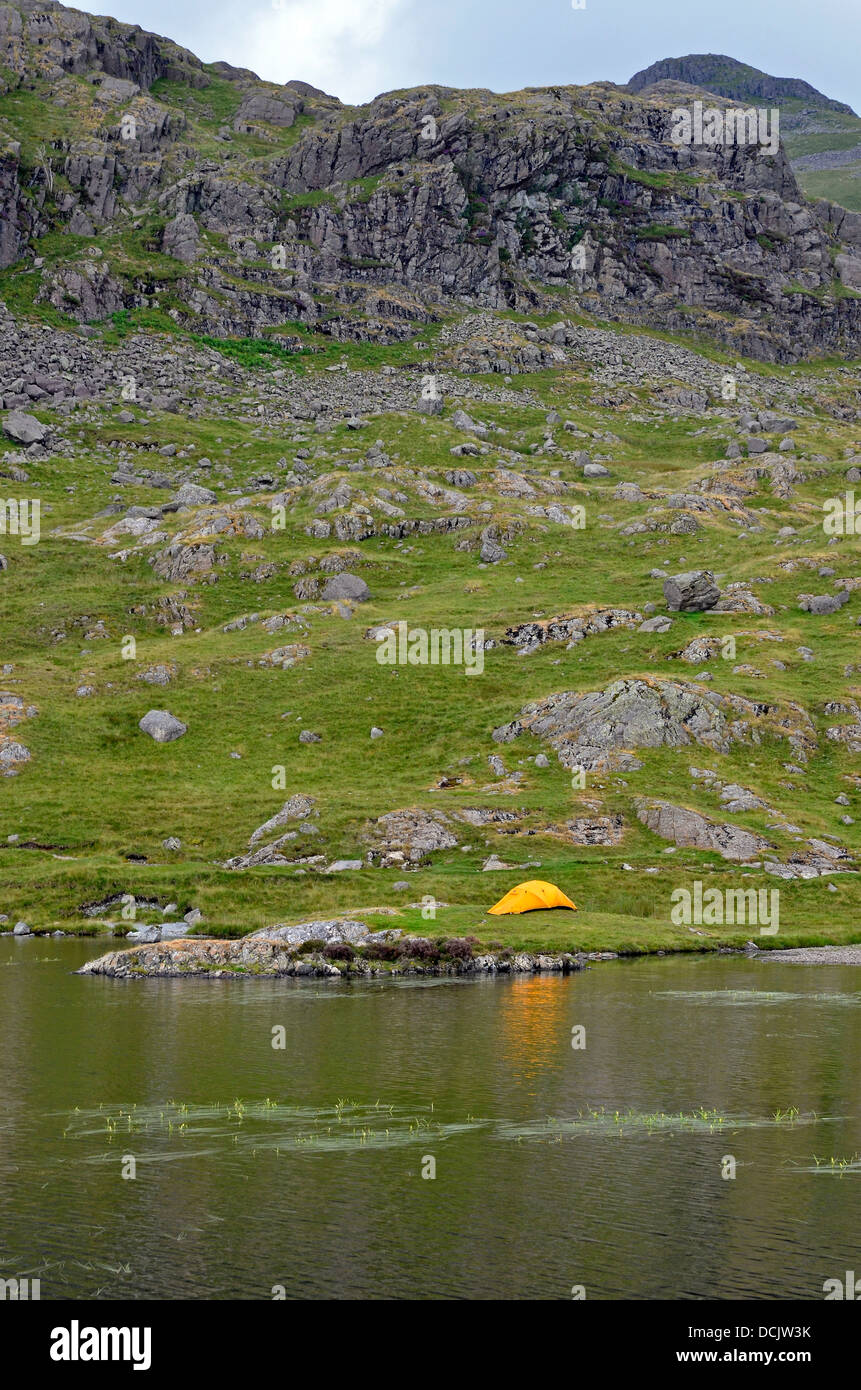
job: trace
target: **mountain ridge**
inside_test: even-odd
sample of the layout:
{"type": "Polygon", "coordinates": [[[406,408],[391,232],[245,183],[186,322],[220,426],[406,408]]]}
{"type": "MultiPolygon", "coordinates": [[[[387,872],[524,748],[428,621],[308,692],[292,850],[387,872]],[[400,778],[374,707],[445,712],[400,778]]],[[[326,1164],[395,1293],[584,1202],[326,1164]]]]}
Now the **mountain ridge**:
{"type": "Polygon", "coordinates": [[[498,94],[431,86],[387,93],[360,107],[349,107],[299,80],[279,86],[222,63],[207,65],[172,40],[62,6],[13,1],[0,6],[0,215],[0,293],[9,303],[60,320],[105,324],[117,313],[150,314],[206,336],[295,335],[296,328],[345,337],[403,338],[448,306],[534,311],[571,306],[600,318],[710,336],[740,353],[786,362],[807,351],[856,354],[861,348],[861,217],[826,202],[806,205],[784,151],[764,152],[757,146],[680,147],[672,141],[672,98],[630,93],[608,82],[498,94]]]}
{"type": "Polygon", "coordinates": [[[627,84],[628,91],[637,92],[660,81],[677,80],[712,91],[721,96],[740,101],[756,99],[778,101],[784,99],[799,100],[824,109],[851,115],[856,114],[849,105],[826,96],[804,80],[797,78],[778,78],[727,55],[705,54],[688,54],[681,57],[659,60],[634,74],[627,84]]]}

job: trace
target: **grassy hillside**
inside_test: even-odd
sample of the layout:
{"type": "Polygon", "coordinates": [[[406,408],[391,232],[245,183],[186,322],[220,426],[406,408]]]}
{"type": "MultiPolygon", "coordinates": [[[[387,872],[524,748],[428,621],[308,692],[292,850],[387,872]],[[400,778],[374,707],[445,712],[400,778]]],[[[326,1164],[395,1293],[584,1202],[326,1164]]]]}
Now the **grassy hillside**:
{"type": "MultiPolygon", "coordinates": [[[[124,896],[144,923],[198,908],[202,931],[238,935],[261,926],[347,912],[418,931],[553,948],[700,949],[744,942],[751,928],[673,924],[672,892],[695,881],[781,890],[781,943],[861,938],[858,898],[861,684],[858,536],[825,534],[822,504],[861,481],[860,266],[851,219],[799,206],[783,153],[673,145],[670,100],[599,83],[505,94],[435,88],[388,93],[360,108],[199,59],[161,38],[59,10],[23,16],[0,76],[0,518],[0,928],[125,932],[124,896]],[[381,665],[373,629],[400,621],[412,628],[483,631],[481,675],[457,665],[381,665]],[[622,683],[638,705],[622,738],[615,709],[593,728],[503,730],[539,700],[582,720],[585,699],[622,683]],[[488,919],[486,909],[522,878],[550,878],[578,903],[578,914],[488,919]],[[663,579],[688,571],[713,571],[725,609],[668,613],[663,579]],[[138,724],[150,710],[167,711],[187,728],[174,742],[157,743],[138,724]],[[10,523],[19,499],[41,504],[39,543],[25,545],[10,523]],[[590,754],[584,783],[571,778],[580,743],[590,754]],[[650,700],[665,682],[671,692],[648,728],[650,700]],[[670,706],[694,702],[687,724],[670,706]]],[[[851,149],[859,119],[800,93],[782,105],[788,147],[801,161],[851,149]]],[[[823,181],[853,182],[850,165],[803,173],[823,181]]]]}
{"type": "MultiPolygon", "coordinates": [[[[627,529],[662,505],[656,490],[696,493],[734,434],[738,408],[668,409],[650,385],[619,390],[611,407],[588,365],[575,363],[507,380],[505,405],[470,398],[500,386],[500,377],[452,375],[467,410],[493,430],[494,446],[478,457],[453,458],[450,450],[470,439],[450,418],[405,412],[375,414],[361,429],[260,423],[251,380],[215,414],[174,414],[152,409],[88,406],[68,421],[69,450],[27,466],[43,507],[43,540],[29,549],[6,537],[9,568],[2,576],[4,685],[39,711],[16,729],[33,756],[4,787],[1,910],[40,929],[92,930],[83,906],[122,893],[203,910],[207,932],[241,933],[275,921],[386,909],[378,923],[516,944],[591,949],[691,949],[749,938],[751,929],[681,928],[670,924],[670,893],[698,877],[721,886],[781,887],[781,943],[861,939],[856,875],[787,883],[657,839],[631,812],[635,795],[657,795],[766,835],[782,859],[812,837],[833,836],[857,855],[861,829],[840,823],[839,793],[858,805],[859,762],[825,737],[825,702],[859,697],[858,598],[829,618],[799,611],[797,593],[831,589],[816,568],[859,582],[857,538],[827,545],[820,503],[844,490],[845,453],[858,445],[858,424],[835,419],[832,403],[858,384],[846,369],[750,369],[748,395],[790,388],[798,408],[797,450],[805,477],[789,499],[776,498],[765,477],[743,504],[761,529],[754,533],[734,514],[698,513],[696,535],[627,529]],[[508,746],[490,738],[528,702],[562,690],[600,690],[622,675],[694,681],[702,668],[669,659],[696,636],[735,635],[736,659],[709,662],[710,689],[808,709],[819,733],[817,754],[802,773],[782,739],[717,754],[698,746],[638,750],[640,771],[589,775],[581,791],[547,746],[528,735],[508,746]],[[214,580],[165,585],[147,561],[166,544],[104,534],[130,506],[159,507],[165,490],[110,482],[120,457],[156,462],[217,490],[219,503],[164,515],[161,533],[194,541],[214,514],[259,521],[258,538],[220,533],[214,580]],[[511,625],[609,607],[665,612],[657,564],[669,572],[710,567],[722,585],[745,579],[774,614],[678,613],[668,633],[609,630],[573,646],[551,641],[526,657],[501,641],[511,625]],[[484,566],[473,551],[456,549],[460,533],[371,538],[354,544],[308,538],[318,503],[343,482],[376,514],[382,489],[415,519],[460,513],[514,532],[501,562],[484,566]],[[386,868],[328,873],[327,863],[365,857],[369,820],[395,809],[417,806],[445,812],[459,842],[405,876],[386,868]],[[498,644],[486,652],[484,674],[467,677],[461,667],[380,666],[366,629],[398,618],[413,626],[481,628],[498,644]],[[224,861],[245,851],[252,831],[298,791],[314,797],[320,818],[289,847],[290,856],[323,855],[323,864],[227,871],[224,861]],[[372,597],[344,617],[333,603],[296,599],[298,570],[315,575],[324,556],[340,555],[368,584],[372,597]],[[535,876],[557,881],[581,911],[489,920],[485,910],[515,883],[535,876]],[[691,765],[751,789],[794,828],[776,829],[769,811],[728,818],[691,765]],[[575,847],[563,828],[573,815],[623,814],[623,841],[615,846],[575,847]],[[558,476],[569,485],[560,502],[587,509],[582,531],[531,515],[528,507],[555,500],[539,488],[558,476]],[[285,529],[273,530],[272,498],[285,492],[254,480],[281,475],[300,451],[317,478],[287,484],[285,529]],[[138,731],[138,720],[151,708],[167,709],[189,725],[179,741],[160,746],[138,731]],[[449,504],[427,500],[427,481],[446,489],[451,466],[472,468],[478,482],[449,504]],[[572,446],[606,459],[610,476],[592,483],[565,455],[572,446]],[[477,828],[455,818],[474,806],[513,810],[517,821],[477,828]],[[249,614],[290,616],[291,626],[271,636],[257,622],[226,633],[226,624],[249,614]],[[302,643],[311,653],[286,670],[267,666],[267,653],[287,643],[302,643]],[[505,497],[498,450],[507,471],[517,466],[533,497],[505,497]],[[159,624],[171,594],[192,614],[181,632],[159,624]],[[636,504],[613,495],[619,482],[636,483],[654,498],[636,504]],[[168,668],[169,685],[149,686],[140,676],[155,665],[168,668]],[[364,457],[378,440],[388,460],[382,470],[364,457]],[[430,922],[419,911],[426,895],[443,904],[430,922]],[[491,852],[511,867],[482,873],[491,852]],[[172,444],[182,452],[167,461],[150,451],[172,444]],[[500,754],[507,776],[496,775],[487,762],[500,754]],[[320,734],[320,742],[299,743],[302,728],[320,734]],[[124,658],[129,635],[137,640],[135,659],[124,658]]],[[[331,362],[305,354],[296,364],[322,381],[331,362]]],[[[360,344],[339,354],[372,375],[360,344]]]]}

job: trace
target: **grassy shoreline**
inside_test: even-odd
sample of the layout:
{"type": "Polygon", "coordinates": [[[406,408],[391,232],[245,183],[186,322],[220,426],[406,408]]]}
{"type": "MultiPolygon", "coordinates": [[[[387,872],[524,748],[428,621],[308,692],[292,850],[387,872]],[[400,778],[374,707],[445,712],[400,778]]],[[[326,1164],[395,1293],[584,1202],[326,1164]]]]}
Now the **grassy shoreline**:
{"type": "MultiPolygon", "coordinates": [[[[861,923],[798,924],[781,925],[776,935],[760,935],[758,926],[688,927],[654,919],[645,925],[642,920],[595,912],[533,912],[522,918],[490,918],[463,904],[438,907],[436,920],[422,919],[420,906],[391,909],[342,906],[326,914],[284,915],[279,925],[343,917],[364,922],[373,930],[398,928],[407,936],[423,937],[437,943],[466,937],[475,938],[474,954],[525,953],[588,955],[611,952],[620,957],[742,951],[750,941],[764,951],[816,946],[841,946],[861,943],[861,923]]],[[[69,936],[112,942],[112,949],[133,948],[137,943],[118,933],[146,925],[175,923],[179,917],[141,912],[136,923],[117,921],[113,931],[103,919],[79,920],[59,919],[31,927],[32,935],[45,937],[58,930],[69,936]]],[[[207,921],[187,933],[185,940],[241,940],[258,927],[276,923],[253,923],[244,931],[207,921]]],[[[4,927],[8,936],[14,923],[12,916],[4,927]]]]}

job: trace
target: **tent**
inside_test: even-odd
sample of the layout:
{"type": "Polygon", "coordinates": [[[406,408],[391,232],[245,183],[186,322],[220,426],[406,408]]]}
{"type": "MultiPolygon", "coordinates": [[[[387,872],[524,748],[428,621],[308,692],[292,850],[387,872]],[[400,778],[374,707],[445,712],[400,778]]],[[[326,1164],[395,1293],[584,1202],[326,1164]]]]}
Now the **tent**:
{"type": "Polygon", "coordinates": [[[490,915],[499,915],[520,914],[528,911],[564,908],[577,911],[576,906],[558,887],[548,882],[535,880],[523,883],[513,888],[498,902],[488,910],[490,915]]]}

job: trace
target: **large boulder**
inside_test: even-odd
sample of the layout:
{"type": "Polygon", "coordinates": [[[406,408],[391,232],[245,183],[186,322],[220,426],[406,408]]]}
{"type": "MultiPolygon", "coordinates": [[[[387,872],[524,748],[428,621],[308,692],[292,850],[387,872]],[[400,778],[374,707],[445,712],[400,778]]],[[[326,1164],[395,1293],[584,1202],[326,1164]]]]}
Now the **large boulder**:
{"type": "Polygon", "coordinates": [[[636,798],[635,808],[639,820],[662,838],[672,841],[676,846],[716,851],[725,859],[743,862],[751,860],[771,845],[767,840],[742,827],[730,824],[719,824],[694,811],[660,799],[636,798]]]}
{"type": "Polygon", "coordinates": [[[180,487],[172,499],[181,506],[193,507],[213,504],[217,502],[217,496],[212,490],[197,484],[187,482],[180,487]]]}
{"type": "Polygon", "coordinates": [[[371,596],[367,584],[357,575],[348,572],[344,572],[330,578],[326,583],[321,595],[324,600],[350,600],[356,602],[366,602],[371,596]]]}
{"type": "Polygon", "coordinates": [[[36,443],[42,443],[48,436],[49,430],[31,415],[21,412],[14,411],[6,415],[3,424],[4,433],[11,439],[20,444],[29,445],[36,443]]]}
{"type": "Polygon", "coordinates": [[[799,606],[802,610],[815,615],[827,615],[835,612],[848,602],[850,598],[850,592],[847,588],[832,595],[822,595],[800,594],[798,598],[799,606]]]}
{"type": "Polygon", "coordinates": [[[669,577],[664,581],[663,590],[668,607],[673,611],[703,611],[713,608],[720,598],[720,591],[710,571],[692,571],[669,577]]]}
{"type": "Polygon", "coordinates": [[[451,422],[454,427],[461,430],[478,436],[484,438],[487,434],[487,426],[475,421],[460,407],[452,417],[451,422]]]}
{"type": "Polygon", "coordinates": [[[138,727],[155,741],[161,743],[171,742],[183,736],[187,731],[187,725],[165,710],[150,710],[141,720],[138,727]]]}

